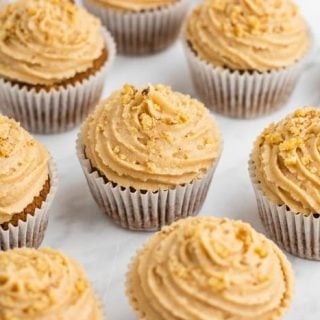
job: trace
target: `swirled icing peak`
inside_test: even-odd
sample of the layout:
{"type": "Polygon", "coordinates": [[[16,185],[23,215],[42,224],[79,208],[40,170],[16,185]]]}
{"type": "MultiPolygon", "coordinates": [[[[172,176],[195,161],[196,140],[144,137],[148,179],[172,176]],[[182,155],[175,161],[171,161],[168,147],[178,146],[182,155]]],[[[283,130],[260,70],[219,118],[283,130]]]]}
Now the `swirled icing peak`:
{"type": "Polygon", "coordinates": [[[305,214],[320,213],[320,197],[319,193],[320,181],[320,109],[312,107],[305,107],[294,112],[278,123],[272,124],[267,128],[263,132],[258,138],[254,146],[252,157],[255,168],[255,174],[265,195],[272,201],[278,204],[286,204],[289,208],[295,212],[300,212],[305,214]]]}
{"type": "Polygon", "coordinates": [[[182,0],[134,0],[136,1],[128,0],[89,0],[96,3],[113,9],[125,11],[139,11],[143,10],[160,8],[166,6],[171,5],[182,0]]]}
{"type": "Polygon", "coordinates": [[[293,289],[293,273],[289,263],[284,255],[273,242],[269,240],[263,235],[258,233],[249,225],[239,221],[209,217],[196,217],[177,222],[154,235],[134,260],[128,275],[128,295],[132,305],[142,320],[162,320],[195,319],[209,320],[213,319],[256,320],[272,320],[280,319],[288,307],[292,297],[293,289]]]}
{"type": "Polygon", "coordinates": [[[111,181],[125,187],[131,187],[142,190],[157,190],[161,188],[165,189],[189,182],[204,175],[218,158],[220,154],[221,144],[220,132],[203,104],[185,95],[173,91],[168,87],[162,85],[148,86],[140,89],[130,85],[125,85],[120,91],[116,91],[106,100],[101,103],[86,121],[82,130],[82,142],[85,147],[85,152],[92,165],[111,181]]]}
{"type": "Polygon", "coordinates": [[[200,58],[218,67],[225,67],[233,70],[266,71],[290,66],[302,58],[308,49],[310,42],[306,24],[293,0],[206,0],[194,10],[187,23],[186,37],[192,48],[200,58]]]}
{"type": "Polygon", "coordinates": [[[73,77],[78,73],[84,72],[92,67],[95,59],[99,58],[104,47],[104,42],[101,30],[100,21],[85,10],[66,0],[20,0],[5,7],[0,10],[0,76],[12,80],[34,85],[51,85],[73,77]]]}
{"type": "Polygon", "coordinates": [[[102,310],[100,304],[97,300],[93,291],[81,266],[61,253],[52,249],[47,248],[38,250],[23,248],[0,253],[0,319],[7,320],[15,319],[32,320],[68,320],[72,319],[83,320],[102,320],[102,310]]]}
{"type": "Polygon", "coordinates": [[[33,202],[34,197],[39,195],[45,183],[49,178],[48,162],[50,157],[48,152],[44,146],[37,141],[14,120],[0,115],[0,224],[6,222],[10,221],[13,215],[22,211],[33,202]]]}

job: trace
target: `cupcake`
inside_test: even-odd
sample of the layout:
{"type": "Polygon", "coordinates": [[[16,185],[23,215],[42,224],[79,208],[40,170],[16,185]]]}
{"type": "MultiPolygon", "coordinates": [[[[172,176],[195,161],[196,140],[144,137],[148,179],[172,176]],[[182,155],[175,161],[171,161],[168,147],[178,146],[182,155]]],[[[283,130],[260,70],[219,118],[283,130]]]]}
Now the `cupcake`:
{"type": "Polygon", "coordinates": [[[155,53],[163,50],[169,47],[177,38],[180,32],[182,24],[188,10],[190,0],[140,0],[136,1],[128,0],[84,0],[83,3],[88,10],[100,18],[103,23],[106,27],[113,35],[117,44],[117,48],[120,53],[137,55],[155,53]]]}
{"type": "Polygon", "coordinates": [[[129,300],[139,319],[152,320],[199,319],[274,320],[281,319],[288,308],[292,299],[294,278],[291,266],[285,256],[275,244],[263,235],[258,233],[249,225],[240,221],[207,217],[199,217],[179,221],[155,234],[135,257],[129,271],[127,278],[127,293],[129,300]]]}
{"type": "Polygon", "coordinates": [[[78,263],[55,250],[47,248],[38,250],[27,248],[21,248],[5,252],[0,253],[0,263],[1,267],[0,272],[0,319],[41,320],[57,319],[62,320],[78,319],[81,320],[103,320],[103,314],[101,304],[97,299],[83,269],[78,263]]]}
{"type": "Polygon", "coordinates": [[[272,124],[264,130],[255,142],[249,165],[250,174],[256,196],[260,216],[271,237],[287,251],[302,258],[320,260],[320,197],[319,193],[320,179],[320,145],[318,141],[320,134],[320,110],[312,107],[306,107],[294,112],[278,123],[272,124]]]}
{"type": "Polygon", "coordinates": [[[139,88],[126,84],[121,90],[115,92],[106,100],[100,103],[84,123],[77,144],[77,154],[95,200],[112,219],[123,227],[134,230],[155,230],[178,219],[197,214],[202,206],[221,152],[221,137],[217,126],[202,103],[162,85],[139,88]]]}
{"type": "Polygon", "coordinates": [[[285,104],[293,92],[304,65],[311,43],[310,34],[307,26],[296,5],[290,0],[279,0],[251,1],[236,0],[232,1],[224,0],[206,0],[196,8],[188,19],[184,33],[186,55],[195,87],[200,97],[209,107],[213,111],[227,116],[241,118],[252,118],[273,112],[285,104]]]}
{"type": "Polygon", "coordinates": [[[48,211],[55,194],[57,186],[57,176],[55,167],[46,148],[36,140],[17,123],[12,119],[0,115],[0,250],[5,250],[17,247],[38,247],[42,242],[48,221],[48,211]]]}
{"type": "Polygon", "coordinates": [[[115,56],[115,46],[111,36],[106,30],[102,28],[99,20],[91,15],[84,9],[75,5],[68,0],[19,0],[0,9],[0,96],[1,103],[0,111],[4,114],[14,118],[27,130],[38,133],[56,133],[70,129],[82,122],[89,112],[99,100],[103,89],[106,74],[115,56]]]}

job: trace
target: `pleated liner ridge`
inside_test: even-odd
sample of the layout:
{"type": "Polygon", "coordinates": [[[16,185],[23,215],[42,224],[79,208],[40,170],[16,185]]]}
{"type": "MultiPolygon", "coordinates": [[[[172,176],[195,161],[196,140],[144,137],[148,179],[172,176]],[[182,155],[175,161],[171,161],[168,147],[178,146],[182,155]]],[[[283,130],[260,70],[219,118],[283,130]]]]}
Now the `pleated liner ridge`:
{"type": "Polygon", "coordinates": [[[49,91],[41,90],[38,92],[34,89],[30,90],[25,87],[14,84],[4,79],[0,79],[0,112],[19,121],[24,128],[29,131],[34,133],[45,134],[59,133],[71,129],[81,123],[95,106],[100,99],[104,86],[104,82],[107,74],[114,60],[116,52],[116,47],[113,39],[109,32],[103,29],[103,33],[108,53],[108,57],[105,63],[99,71],[85,80],[58,90],[53,89],[49,91]]]}
{"type": "Polygon", "coordinates": [[[116,42],[119,53],[139,55],[158,52],[167,48],[176,40],[180,32],[183,21],[188,11],[190,1],[186,0],[180,0],[175,4],[163,8],[141,11],[143,12],[125,12],[107,8],[98,5],[89,0],[84,0],[84,6],[92,13],[100,18],[102,22],[114,37],[116,42]]]}
{"type": "Polygon", "coordinates": [[[262,221],[271,238],[280,246],[290,253],[301,258],[313,260],[320,260],[320,214],[312,214],[307,216],[301,213],[296,213],[292,211],[285,205],[278,205],[272,202],[265,196],[255,175],[254,164],[250,159],[249,166],[249,172],[253,187],[255,192],[259,214],[262,221]]]}
{"type": "Polygon", "coordinates": [[[28,215],[26,221],[19,221],[18,226],[9,225],[8,230],[5,230],[0,227],[0,250],[7,250],[19,247],[29,247],[38,248],[41,244],[44,238],[45,232],[47,228],[49,217],[49,210],[56,193],[58,184],[58,179],[57,170],[53,160],[50,160],[49,165],[50,186],[50,190],[45,201],[43,201],[41,207],[36,209],[34,215],[28,215]]]}
{"type": "Polygon", "coordinates": [[[96,170],[92,168],[90,161],[85,156],[79,137],[76,146],[77,150],[77,154],[90,189],[92,195],[97,203],[114,222],[127,229],[148,231],[159,230],[162,226],[170,224],[179,219],[198,214],[205,200],[218,160],[205,176],[188,184],[178,186],[174,189],[166,190],[160,190],[155,192],[134,190],[119,186],[111,182],[106,181],[96,170]]]}
{"type": "Polygon", "coordinates": [[[210,110],[223,115],[236,118],[254,118],[274,112],[286,104],[293,92],[309,55],[307,54],[305,58],[290,67],[268,72],[261,73],[257,72],[240,72],[213,66],[199,58],[192,49],[188,43],[184,40],[184,48],[192,78],[193,83],[198,94],[210,110]]]}

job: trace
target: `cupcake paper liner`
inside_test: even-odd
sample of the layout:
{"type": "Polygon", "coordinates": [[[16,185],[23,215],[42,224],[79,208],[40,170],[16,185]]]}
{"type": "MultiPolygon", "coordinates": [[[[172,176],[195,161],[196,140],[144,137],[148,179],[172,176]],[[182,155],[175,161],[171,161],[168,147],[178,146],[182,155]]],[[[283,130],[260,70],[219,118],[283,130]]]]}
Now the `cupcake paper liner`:
{"type": "Polygon", "coordinates": [[[7,250],[19,247],[31,247],[38,248],[41,244],[43,240],[45,232],[47,228],[48,222],[49,217],[48,212],[57,190],[58,180],[57,170],[53,161],[54,160],[50,160],[49,165],[50,186],[50,190],[45,201],[42,202],[41,208],[37,208],[33,215],[28,215],[26,221],[19,220],[18,226],[14,226],[10,224],[8,230],[3,230],[0,225],[0,250],[7,250]]]}
{"type": "Polygon", "coordinates": [[[184,40],[184,47],[193,83],[198,94],[209,109],[215,112],[229,117],[240,118],[253,118],[268,114],[273,112],[285,105],[293,92],[298,81],[302,70],[309,54],[308,54],[298,62],[290,67],[268,72],[261,73],[257,72],[245,72],[233,71],[219,67],[215,67],[201,59],[197,56],[188,43],[184,40]]]}
{"type": "Polygon", "coordinates": [[[71,129],[81,123],[95,106],[100,99],[104,86],[104,81],[115,57],[116,49],[113,39],[109,32],[103,29],[103,33],[108,52],[108,56],[107,60],[101,69],[87,79],[72,85],[68,85],[66,88],[62,87],[59,90],[53,89],[49,91],[41,90],[38,92],[34,89],[29,89],[24,86],[20,86],[4,79],[0,79],[0,112],[19,121],[24,128],[33,133],[46,134],[59,133],[71,129]]]}
{"type": "Polygon", "coordinates": [[[154,53],[165,49],[171,45],[178,37],[184,19],[188,11],[189,4],[189,0],[180,0],[175,4],[165,7],[151,10],[147,10],[140,12],[126,12],[112,9],[96,4],[89,0],[83,0],[84,6],[92,13],[100,18],[102,22],[114,37],[117,44],[118,53],[140,55],[154,53]]]}
{"type": "Polygon", "coordinates": [[[162,226],[170,224],[176,220],[190,216],[194,216],[198,214],[205,200],[218,160],[215,163],[205,176],[190,183],[185,185],[180,185],[173,189],[155,191],[157,192],[135,190],[133,192],[131,188],[122,187],[114,183],[106,181],[91,165],[90,161],[86,158],[83,148],[78,137],[77,146],[77,154],[92,195],[97,203],[114,222],[127,229],[133,230],[150,231],[159,230],[162,226]]]}
{"type": "Polygon", "coordinates": [[[254,164],[250,159],[249,166],[249,172],[256,197],[259,214],[264,226],[273,240],[287,251],[292,254],[301,258],[313,260],[320,260],[320,214],[312,214],[307,216],[301,213],[296,213],[292,211],[285,205],[278,205],[269,200],[263,192],[255,174],[254,164]]]}

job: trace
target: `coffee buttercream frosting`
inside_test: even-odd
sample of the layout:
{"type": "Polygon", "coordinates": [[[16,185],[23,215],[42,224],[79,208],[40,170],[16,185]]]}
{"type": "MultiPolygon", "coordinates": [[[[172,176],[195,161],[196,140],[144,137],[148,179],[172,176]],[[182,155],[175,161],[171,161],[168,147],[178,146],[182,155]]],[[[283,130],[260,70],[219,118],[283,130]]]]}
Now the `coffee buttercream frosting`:
{"type": "Polygon", "coordinates": [[[260,184],[262,190],[268,199],[279,205],[286,204],[293,212],[307,214],[316,213],[320,213],[320,197],[319,193],[320,181],[320,109],[312,107],[305,107],[294,112],[278,123],[274,123],[264,130],[257,140],[254,146],[252,157],[256,179],[260,184]]]}
{"type": "Polygon", "coordinates": [[[109,8],[124,11],[140,11],[144,10],[160,8],[174,4],[179,1],[186,1],[184,0],[134,0],[136,1],[128,0],[88,0],[93,2],[109,8]]]}
{"type": "Polygon", "coordinates": [[[10,221],[13,215],[19,213],[24,210],[27,206],[33,202],[34,197],[38,196],[49,177],[49,173],[48,162],[50,157],[46,148],[37,141],[14,120],[0,115],[0,224],[6,222],[10,221]]]}
{"type": "Polygon", "coordinates": [[[103,319],[101,306],[96,297],[81,266],[61,253],[55,250],[46,248],[38,250],[23,248],[0,253],[0,319],[41,320],[69,320],[73,319],[82,320],[101,320],[103,319]]]}
{"type": "Polygon", "coordinates": [[[100,103],[96,109],[88,118],[83,126],[81,139],[87,158],[91,161],[91,165],[110,181],[114,182],[124,187],[132,187],[136,189],[154,191],[160,189],[166,189],[190,182],[205,175],[218,159],[221,151],[221,138],[217,126],[202,103],[185,95],[173,91],[168,87],[162,85],[150,86],[139,88],[126,84],[120,91],[116,91],[106,100],[100,103]]]}
{"type": "Polygon", "coordinates": [[[127,282],[127,292],[130,301],[141,320],[176,320],[180,319],[205,320],[219,319],[224,320],[277,320],[281,318],[291,302],[293,291],[293,271],[286,257],[275,244],[263,235],[258,233],[249,225],[240,221],[235,221],[210,217],[197,217],[179,221],[155,234],[138,254],[130,267],[127,282]]]}
{"type": "Polygon", "coordinates": [[[310,42],[307,26],[296,5],[292,0],[206,0],[194,10],[188,20],[186,30],[186,37],[192,48],[200,58],[217,67],[223,67],[233,70],[239,70],[258,71],[262,72],[291,66],[302,58],[309,48],[310,42]]]}
{"type": "Polygon", "coordinates": [[[73,77],[77,74],[86,71],[92,67],[94,60],[101,56],[104,46],[104,41],[101,31],[101,25],[99,20],[90,14],[84,9],[65,0],[20,0],[5,7],[0,10],[0,76],[7,79],[33,85],[52,85],[73,77]]]}

